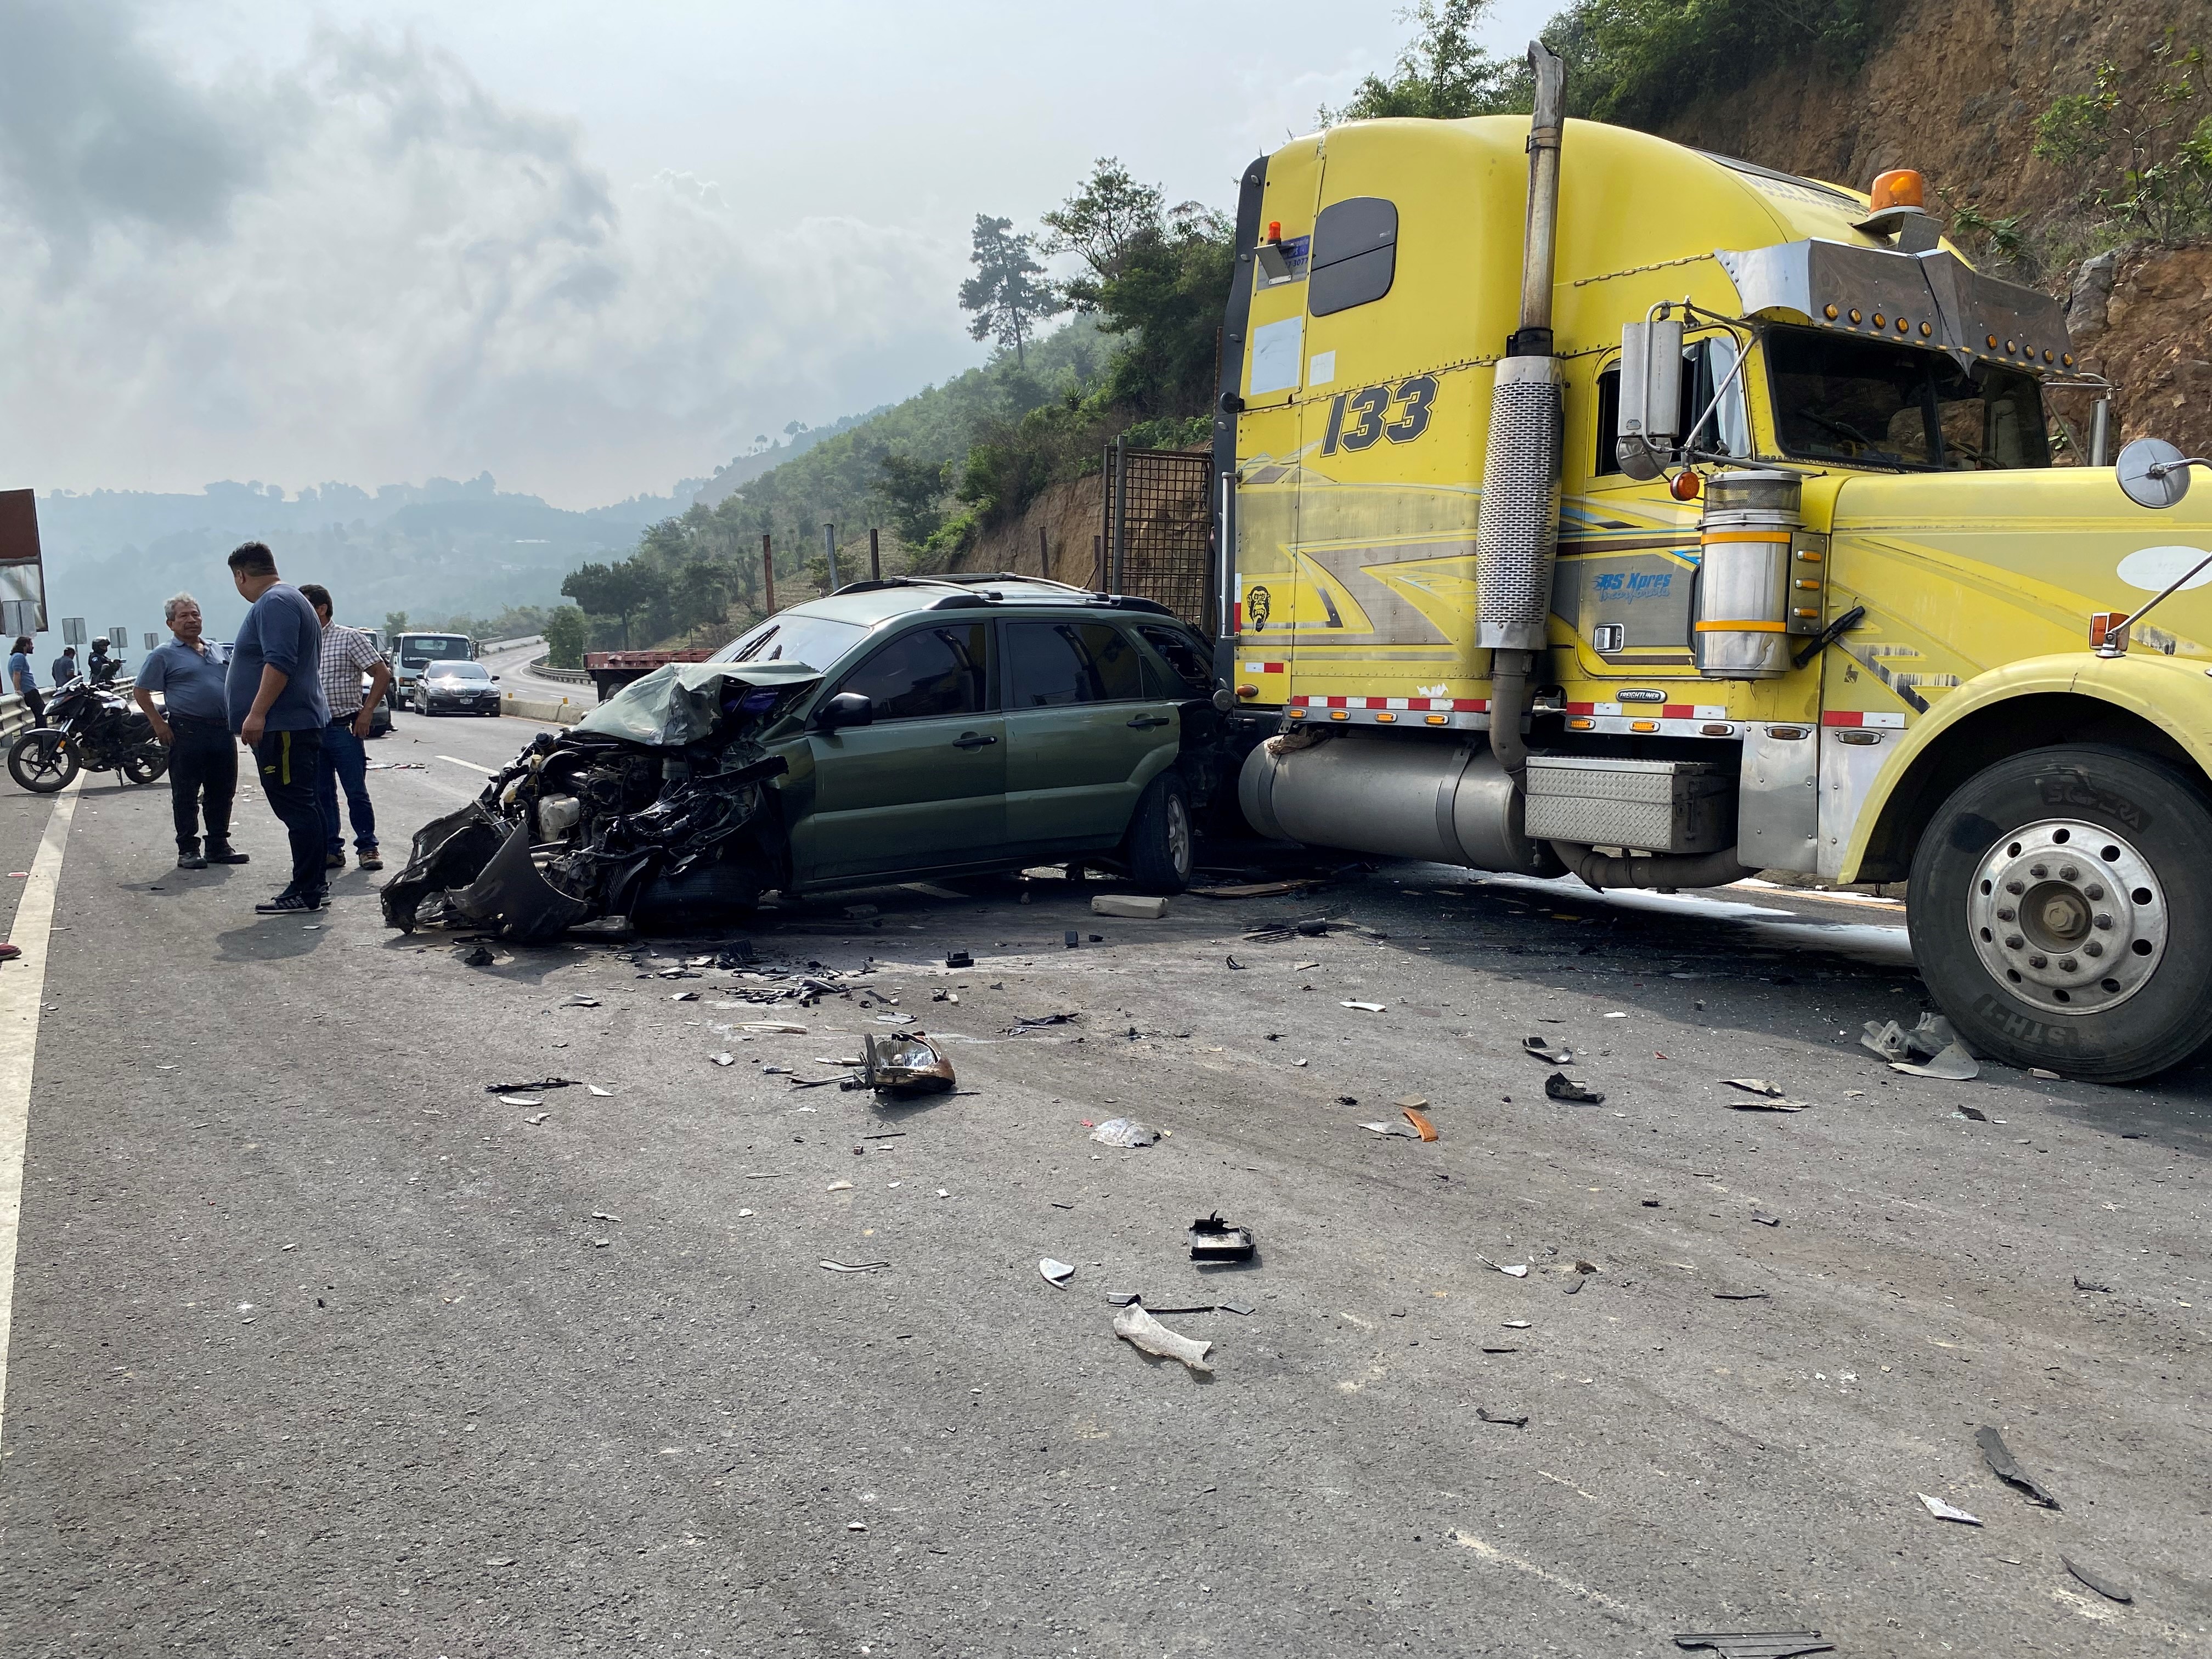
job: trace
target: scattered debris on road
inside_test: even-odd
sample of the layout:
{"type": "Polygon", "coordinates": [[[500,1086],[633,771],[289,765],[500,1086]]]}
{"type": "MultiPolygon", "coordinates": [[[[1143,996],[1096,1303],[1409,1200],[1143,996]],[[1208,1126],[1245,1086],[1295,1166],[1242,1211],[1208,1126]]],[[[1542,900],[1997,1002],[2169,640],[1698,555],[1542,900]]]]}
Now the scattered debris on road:
{"type": "Polygon", "coordinates": [[[1723,1659],[1798,1659],[1802,1656],[1834,1651],[1834,1644],[1823,1640],[1819,1631],[1784,1631],[1766,1632],[1679,1632],[1673,1638],[1678,1648],[1687,1650],[1703,1648],[1713,1649],[1723,1659]]]}
{"type": "Polygon", "coordinates": [[[2131,1604],[2134,1598],[2130,1591],[2101,1571],[2062,1553],[2059,1559],[2069,1573],[2100,1595],[2120,1604],[2131,1604]]]}
{"type": "Polygon", "coordinates": [[[829,1260],[821,1260],[817,1265],[823,1269],[842,1273],[864,1273],[889,1267],[891,1264],[888,1260],[858,1263],[847,1263],[829,1260]]]}
{"type": "Polygon", "coordinates": [[[1090,1137],[1094,1141],[1111,1146],[1131,1149],[1150,1146],[1160,1139],[1160,1131],[1127,1117],[1117,1117],[1097,1124],[1093,1129],[1090,1137]]]}
{"type": "Polygon", "coordinates": [[[1059,1288],[1066,1288],[1076,1271],[1074,1265],[1048,1257],[1040,1260],[1038,1266],[1042,1276],[1049,1283],[1059,1288]]]}
{"type": "Polygon", "coordinates": [[[1940,1520],[1969,1525],[1978,1528],[1984,1524],[1978,1517],[1927,1494],[1916,1494],[1931,1516],[1940,1520]]]}
{"type": "Polygon", "coordinates": [[[2023,1492],[2035,1504],[2056,1510],[2061,1507],[2057,1500],[2017,1462],[1997,1428],[1985,1425],[1978,1430],[1975,1439],[1992,1472],[2001,1480],[2023,1492]]]}
{"type": "Polygon", "coordinates": [[[960,969],[969,968],[974,965],[972,955],[967,949],[950,951],[945,956],[945,963],[948,969],[960,969]]]}
{"type": "Polygon", "coordinates": [[[1211,1373],[1208,1359],[1212,1343],[1185,1338],[1161,1324],[1137,1300],[1132,1300],[1117,1312],[1113,1322],[1114,1334],[1147,1353],[1179,1361],[1194,1372],[1211,1373]]]}
{"type": "Polygon", "coordinates": [[[1249,1261],[1254,1255],[1255,1243],[1249,1229],[1224,1222],[1218,1212],[1194,1220],[1188,1231],[1190,1259],[1196,1261],[1249,1261]]]}
{"type": "Polygon", "coordinates": [[[2111,1294],[2111,1286],[2099,1282],[2085,1280],[2076,1273],[2072,1279],[2073,1286],[2077,1291],[2111,1294]]]}
{"type": "Polygon", "coordinates": [[[1898,1072],[1942,1080],[1969,1080],[1978,1076],[1978,1066],[1948,1018],[1939,1014],[1923,1013],[1916,1025],[1908,1031],[1896,1021],[1865,1021],[1861,1045],[1888,1061],[1898,1072]]]}
{"type": "Polygon", "coordinates": [[[601,999],[577,993],[571,995],[562,1006],[570,1007],[595,1008],[601,1006],[601,999]]]}
{"type": "Polygon", "coordinates": [[[1554,1046],[1541,1036],[1529,1036],[1522,1038],[1522,1047],[1525,1053],[1541,1060],[1557,1066],[1564,1066],[1572,1062],[1572,1051],[1565,1046],[1554,1046]]]}
{"type": "Polygon", "coordinates": [[[1545,1093],[1550,1098],[1571,1103],[1601,1105],[1606,1097],[1602,1092],[1589,1089],[1582,1082],[1571,1077],[1564,1072],[1554,1072],[1545,1081],[1545,1093]]]}
{"type": "Polygon", "coordinates": [[[1497,1425],[1514,1427],[1517,1429],[1524,1429],[1530,1419],[1527,1414],[1516,1416],[1490,1413],[1486,1407],[1477,1407],[1477,1416],[1482,1421],[1497,1425]]]}
{"type": "Polygon", "coordinates": [[[454,959],[465,965],[474,966],[491,965],[495,959],[489,949],[481,942],[474,942],[456,948],[453,953],[454,959]]]}
{"type": "Polygon", "coordinates": [[[1387,1011],[1386,1005],[1358,1000],[1345,1000],[1340,1002],[1340,1006],[1348,1009],[1379,1012],[1387,1011]]]}
{"type": "Polygon", "coordinates": [[[1526,1278],[1530,1268],[1525,1264],[1511,1265],[1502,1265],[1484,1255],[1477,1255],[1475,1259],[1506,1275],[1517,1278],[1526,1278]]]}
{"type": "Polygon", "coordinates": [[[864,1033],[859,1073],[842,1081],[845,1089],[865,1089],[897,1096],[910,1096],[948,1092],[956,1087],[956,1074],[949,1057],[922,1032],[914,1031],[880,1037],[864,1033]]]}
{"type": "Polygon", "coordinates": [[[516,1082],[487,1084],[484,1087],[485,1093],[504,1095],[549,1091],[572,1086],[580,1086],[580,1080],[550,1076],[541,1079],[516,1082]]]}
{"type": "Polygon", "coordinates": [[[1402,1106],[1401,1114],[1424,1142],[1435,1142],[1440,1139],[1439,1133],[1432,1122],[1423,1112],[1413,1106],[1402,1106]]]}
{"type": "Polygon", "coordinates": [[[1168,915],[1168,901],[1165,897],[1128,895],[1097,895],[1091,899],[1091,908],[1093,914],[1103,916],[1130,919],[1153,920],[1164,919],[1168,915]]]}

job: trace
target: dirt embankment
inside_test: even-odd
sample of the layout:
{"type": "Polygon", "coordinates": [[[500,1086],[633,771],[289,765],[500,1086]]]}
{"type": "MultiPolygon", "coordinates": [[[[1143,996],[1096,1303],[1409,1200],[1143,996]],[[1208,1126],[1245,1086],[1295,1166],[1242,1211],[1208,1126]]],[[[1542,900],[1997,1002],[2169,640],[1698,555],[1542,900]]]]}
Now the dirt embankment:
{"type": "Polygon", "coordinates": [[[998,571],[1042,575],[1081,586],[1096,586],[1097,547],[1103,528],[1100,476],[1094,475],[1052,484],[1019,516],[984,532],[949,568],[954,571],[981,572],[998,571]]]}
{"type": "Polygon", "coordinates": [[[2212,6],[2201,0],[2120,0],[2094,9],[2073,0],[2001,0],[1970,6],[1947,0],[1905,0],[1879,48],[1856,75],[1844,80],[1803,64],[1780,67],[1746,90],[1698,104],[1669,128],[1667,137],[1766,165],[1865,189],[1881,170],[1910,165],[1928,176],[1931,209],[1948,216],[1969,205],[1992,220],[2018,217],[2045,262],[2034,280],[2070,301],[2069,325],[2087,368],[2114,381],[2116,424],[2123,439],[2153,432],[2200,454],[2212,442],[2212,248],[2125,249],[2090,262],[2069,251],[2081,240],[2077,180],[2032,155],[2034,118],[2058,95],[2090,90],[2100,64],[2112,60],[2133,76],[2151,72],[2150,51],[2171,27],[2183,45],[2212,46],[2212,6]]]}

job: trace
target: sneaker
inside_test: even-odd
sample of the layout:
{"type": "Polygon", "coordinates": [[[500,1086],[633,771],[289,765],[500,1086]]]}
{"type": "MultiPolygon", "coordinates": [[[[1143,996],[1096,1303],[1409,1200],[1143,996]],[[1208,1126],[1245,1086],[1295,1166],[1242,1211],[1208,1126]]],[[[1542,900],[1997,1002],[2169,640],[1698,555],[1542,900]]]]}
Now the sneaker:
{"type": "Polygon", "coordinates": [[[227,865],[244,865],[250,861],[249,855],[234,850],[226,841],[211,838],[206,842],[205,857],[207,863],[227,865]]]}
{"type": "Polygon", "coordinates": [[[381,871],[384,866],[379,852],[376,848],[370,848],[358,854],[356,861],[358,868],[363,871],[381,871]]]}
{"type": "Polygon", "coordinates": [[[346,866],[347,860],[343,851],[326,854],[325,868],[342,869],[346,866]]]}
{"type": "Polygon", "coordinates": [[[0,962],[18,959],[21,954],[21,947],[10,942],[0,942],[0,962]]]}
{"type": "Polygon", "coordinates": [[[258,914],[283,914],[313,911],[322,908],[325,896],[324,889],[305,893],[289,888],[272,900],[256,904],[255,909],[258,914]]]}
{"type": "Polygon", "coordinates": [[[180,845],[176,865],[179,869],[191,871],[202,870],[208,867],[208,860],[201,854],[198,843],[195,842],[187,845],[180,845]]]}

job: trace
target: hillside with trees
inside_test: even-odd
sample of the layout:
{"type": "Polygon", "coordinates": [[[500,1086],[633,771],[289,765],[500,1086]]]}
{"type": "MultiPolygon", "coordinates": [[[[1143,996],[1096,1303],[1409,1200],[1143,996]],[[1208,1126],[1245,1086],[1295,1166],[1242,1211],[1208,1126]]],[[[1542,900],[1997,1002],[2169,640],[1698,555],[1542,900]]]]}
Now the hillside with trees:
{"type": "MultiPolygon", "coordinates": [[[[2201,43],[2212,33],[2201,3],[2190,8],[2190,32],[2145,0],[2121,0],[2091,16],[2062,0],[1962,10],[1936,0],[1578,0],[1553,17],[1543,34],[1567,60],[1570,112],[1863,190],[1884,167],[1917,166],[1960,246],[1996,271],[2069,298],[2070,326],[2089,366],[2112,374],[2124,435],[2154,428],[2200,453],[2212,445],[2212,100],[2201,43]]],[[[834,521],[845,550],[863,549],[867,526],[883,526],[890,569],[945,568],[975,543],[1023,544],[1008,529],[1049,489],[1097,471],[1102,448],[1120,433],[1139,446],[1182,447],[1206,441],[1219,326],[1234,263],[1229,218],[1204,203],[1176,204],[1109,157],[1030,234],[988,214],[976,216],[971,276],[957,296],[975,337],[998,344],[991,363],[849,427],[707,506],[649,527],[626,562],[573,578],[598,640],[725,636],[760,605],[760,536],[775,538],[781,600],[826,582],[820,526],[834,521]],[[1075,274],[1054,283],[1038,256],[1072,258],[1075,274]]],[[[1480,45],[1489,0],[1419,0],[1401,56],[1316,123],[1526,112],[1527,68],[1480,45]]],[[[1054,497],[1054,522],[1070,523],[1068,501],[1054,497]]]]}

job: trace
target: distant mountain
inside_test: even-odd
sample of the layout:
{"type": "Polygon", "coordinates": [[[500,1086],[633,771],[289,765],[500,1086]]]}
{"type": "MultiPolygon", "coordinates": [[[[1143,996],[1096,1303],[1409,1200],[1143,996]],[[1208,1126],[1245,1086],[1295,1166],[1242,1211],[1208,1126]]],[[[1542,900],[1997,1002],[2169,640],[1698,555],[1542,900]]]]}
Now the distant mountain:
{"type": "Polygon", "coordinates": [[[787,440],[731,460],[691,493],[690,502],[711,507],[718,505],[744,485],[814,447],[823,441],[846,431],[883,413],[892,406],[886,404],[862,414],[844,416],[827,426],[798,431],[787,440]]]}
{"type": "Polygon", "coordinates": [[[340,483],[287,495],[259,483],[212,483],[197,495],[100,490],[85,494],[52,493],[37,503],[54,632],[64,616],[82,616],[94,633],[126,625],[134,659],[147,632],[160,632],[161,601],[181,589],[199,599],[212,636],[228,638],[244,613],[223,562],[230,550],[248,538],[270,544],[288,580],[319,580],[331,589],[342,620],[374,627],[390,610],[440,621],[453,614],[494,615],[511,605],[558,605],[561,579],[581,562],[624,554],[648,525],[683,512],[703,481],[686,480],[667,496],[642,496],[583,512],[556,508],[536,496],[502,493],[488,473],[471,480],[386,485],[373,492],[340,483]]]}

